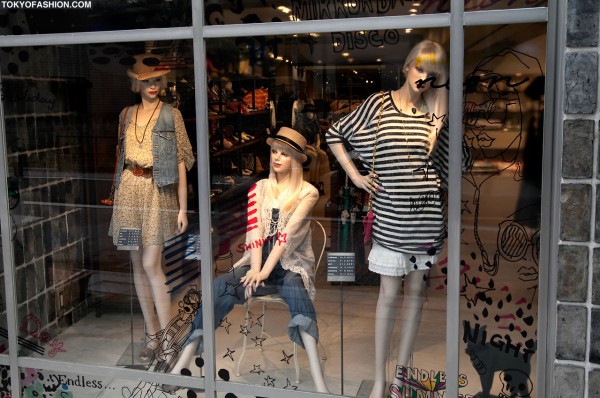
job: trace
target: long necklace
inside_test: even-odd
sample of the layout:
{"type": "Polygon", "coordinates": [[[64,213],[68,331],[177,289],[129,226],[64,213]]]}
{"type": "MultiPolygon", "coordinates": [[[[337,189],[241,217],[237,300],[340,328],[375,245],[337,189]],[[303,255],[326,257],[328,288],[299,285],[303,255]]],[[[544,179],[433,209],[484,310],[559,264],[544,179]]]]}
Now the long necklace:
{"type": "MultiPolygon", "coordinates": [[[[404,106],[406,106],[406,108],[409,108],[407,100],[406,103],[401,96],[400,92],[398,92],[398,102],[400,105],[400,111],[403,112],[404,110],[404,106]]],[[[413,103],[413,106],[409,109],[411,109],[413,115],[415,115],[419,109],[421,109],[423,105],[423,100],[421,99],[419,104],[418,105],[413,103]]]]}
{"type": "Polygon", "coordinates": [[[157,101],[157,104],[152,113],[144,129],[142,138],[141,141],[138,137],[137,130],[137,123],[138,117],[139,105],[137,106],[136,111],[136,115],[135,124],[134,128],[136,141],[138,142],[138,148],[141,148],[143,143],[148,126],[150,124],[151,120],[157,109],[160,104],[160,101],[157,101]]]}

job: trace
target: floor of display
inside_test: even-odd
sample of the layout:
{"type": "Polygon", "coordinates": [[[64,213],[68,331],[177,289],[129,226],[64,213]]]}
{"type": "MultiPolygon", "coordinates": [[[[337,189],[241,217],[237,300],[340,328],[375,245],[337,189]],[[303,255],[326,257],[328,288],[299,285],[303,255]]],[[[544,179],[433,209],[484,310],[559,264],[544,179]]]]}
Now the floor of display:
{"type": "MultiPolygon", "coordinates": [[[[482,381],[491,392],[490,397],[500,396],[508,387],[505,371],[516,369],[534,398],[531,382],[536,377],[535,354],[525,360],[516,345],[522,348],[524,340],[536,338],[537,279],[525,278],[523,270],[537,269],[534,244],[527,239],[521,249],[533,250],[516,261],[501,260],[503,264],[492,277],[482,271],[486,264],[482,259],[499,240],[504,220],[513,215],[515,199],[514,181],[507,177],[490,194],[495,200],[481,203],[479,224],[467,220],[473,210],[470,203],[463,203],[466,209],[461,238],[461,299],[460,372],[462,397],[472,397],[482,389],[482,381]],[[480,381],[481,363],[490,368],[484,372],[494,377],[480,381]],[[463,330],[467,325],[472,328],[470,332],[463,330]],[[510,201],[500,199],[510,195],[510,201]],[[475,233],[481,241],[476,242],[475,233]]],[[[324,256],[317,275],[317,296],[315,302],[319,325],[320,340],[319,355],[327,357],[322,362],[327,385],[332,393],[356,396],[362,383],[374,378],[374,321],[379,285],[361,286],[331,284],[326,281],[326,261],[324,256]]],[[[243,383],[309,391],[314,389],[306,353],[299,347],[300,382],[296,384],[292,345],[287,336],[288,310],[285,306],[269,304],[266,316],[261,316],[261,305],[252,306],[246,329],[244,306],[236,306],[217,330],[217,367],[220,377],[243,383]],[[248,347],[241,367],[240,376],[236,376],[236,367],[242,351],[243,333],[248,333],[248,347]],[[271,337],[259,336],[263,324],[271,337]]],[[[98,315],[92,312],[58,337],[64,344],[65,351],[55,357],[61,360],[98,365],[145,367],[138,360],[135,351],[141,344],[143,334],[141,317],[134,298],[132,318],[128,310],[129,294],[123,294],[121,307],[113,311],[105,308],[98,315]]],[[[427,297],[414,351],[413,369],[415,381],[423,391],[430,391],[433,397],[443,397],[446,344],[446,306],[445,269],[443,262],[431,270],[427,297]]],[[[398,297],[398,315],[393,335],[387,374],[389,381],[395,372],[402,299],[398,297]]],[[[104,383],[120,390],[124,398],[134,397],[135,383],[110,380],[104,383]]],[[[322,196],[315,209],[314,218],[321,219],[327,231],[332,227],[323,216],[327,196],[322,196]]],[[[533,230],[522,228],[528,239],[532,239],[533,230]]],[[[200,375],[198,367],[191,367],[192,374],[200,375]]],[[[180,391],[168,396],[186,396],[184,391],[180,391]]],[[[467,197],[473,193],[467,189],[463,192],[467,197]]],[[[89,391],[78,396],[94,396],[89,391]]]]}

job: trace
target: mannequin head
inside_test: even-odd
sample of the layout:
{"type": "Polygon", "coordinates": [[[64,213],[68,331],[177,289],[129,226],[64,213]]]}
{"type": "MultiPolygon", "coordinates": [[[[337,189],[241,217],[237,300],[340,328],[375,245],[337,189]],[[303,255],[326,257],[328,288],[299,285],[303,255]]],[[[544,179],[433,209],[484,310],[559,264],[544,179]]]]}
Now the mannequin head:
{"type": "MultiPolygon", "coordinates": [[[[426,78],[431,78],[433,82],[439,85],[444,84],[448,77],[448,62],[446,53],[444,49],[439,43],[429,40],[424,40],[415,45],[408,54],[403,67],[404,72],[406,75],[411,67],[418,67],[426,71],[426,78]]],[[[429,86],[429,83],[424,83],[428,86],[429,86]]]]}
{"type": "Polygon", "coordinates": [[[137,79],[131,78],[131,89],[134,93],[138,94],[141,93],[143,83],[148,82],[155,79],[159,79],[158,86],[159,92],[167,88],[167,79],[166,74],[162,76],[157,78],[147,79],[143,81],[137,79]]]}
{"type": "Polygon", "coordinates": [[[302,163],[307,160],[307,155],[305,154],[306,140],[299,132],[287,127],[282,127],[274,138],[267,138],[267,144],[271,146],[269,183],[268,185],[267,194],[280,198],[280,208],[285,211],[290,210],[298,196],[302,187],[303,177],[303,170],[302,163]],[[288,181],[283,191],[281,191],[279,184],[284,180],[288,181]]]}
{"type": "Polygon", "coordinates": [[[445,49],[439,43],[429,40],[425,40],[416,44],[411,50],[407,56],[403,69],[404,73],[408,75],[412,68],[417,68],[423,71],[423,77],[419,78],[426,81],[422,87],[415,81],[406,81],[405,85],[410,85],[410,90],[418,90],[421,94],[427,106],[429,112],[433,113],[440,121],[442,116],[447,114],[448,104],[448,91],[446,87],[431,87],[431,82],[436,86],[444,86],[448,79],[448,61],[445,49]]]}
{"type": "Polygon", "coordinates": [[[170,71],[169,67],[163,66],[160,65],[161,57],[153,54],[139,54],[134,56],[135,61],[131,68],[126,72],[131,79],[131,90],[135,93],[139,93],[142,89],[142,82],[147,83],[153,82],[158,84],[158,91],[164,90],[167,86],[167,80],[166,76],[170,71]],[[155,80],[159,78],[161,80],[155,80]]]}

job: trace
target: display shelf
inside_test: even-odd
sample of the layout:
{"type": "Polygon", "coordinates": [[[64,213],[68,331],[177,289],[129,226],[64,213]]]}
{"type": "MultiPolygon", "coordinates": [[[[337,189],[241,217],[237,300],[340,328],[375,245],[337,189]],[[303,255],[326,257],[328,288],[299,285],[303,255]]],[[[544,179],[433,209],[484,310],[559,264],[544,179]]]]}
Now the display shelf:
{"type": "Polygon", "coordinates": [[[240,150],[251,146],[262,140],[259,139],[255,139],[244,143],[234,145],[233,147],[217,151],[217,152],[211,154],[212,157],[217,157],[231,153],[235,152],[240,150]]]}

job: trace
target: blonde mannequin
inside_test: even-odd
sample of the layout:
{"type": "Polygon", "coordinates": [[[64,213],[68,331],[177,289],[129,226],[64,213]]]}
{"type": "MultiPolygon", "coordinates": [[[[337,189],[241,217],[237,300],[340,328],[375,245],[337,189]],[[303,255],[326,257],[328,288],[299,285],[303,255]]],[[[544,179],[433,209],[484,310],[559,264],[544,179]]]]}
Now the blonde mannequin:
{"type": "MultiPolygon", "coordinates": [[[[407,366],[420,323],[428,270],[436,262],[444,241],[445,223],[439,173],[431,156],[443,127],[443,117],[447,112],[447,90],[443,88],[431,88],[432,81],[439,85],[447,80],[447,58],[444,49],[437,43],[427,40],[417,44],[408,54],[403,69],[407,82],[398,90],[373,94],[357,109],[333,125],[327,134],[327,140],[333,154],[356,186],[373,194],[375,217],[373,228],[373,246],[369,258],[369,269],[381,275],[380,291],[376,310],[375,333],[375,382],[369,398],[385,398],[389,385],[386,381],[386,367],[392,331],[396,316],[397,296],[404,278],[404,295],[397,366],[407,366]],[[371,161],[375,157],[374,171],[362,176],[352,161],[344,143],[353,147],[367,169],[371,170],[371,161]]],[[[401,385],[400,380],[394,380],[394,384],[401,385]]]]}
{"type": "MultiPolygon", "coordinates": [[[[247,250],[231,271],[215,279],[213,295],[215,310],[215,329],[236,304],[241,304],[254,295],[263,295],[278,292],[288,305],[291,315],[288,331],[290,339],[306,349],[312,376],[317,392],[328,392],[317,351],[318,330],[315,310],[312,301],[315,293],[313,269],[314,257],[311,245],[310,216],[319,196],[317,190],[302,178],[302,162],[306,161],[306,139],[296,131],[283,126],[274,138],[266,139],[271,148],[271,172],[269,178],[261,180],[250,189],[248,195],[248,221],[246,239],[247,250]],[[252,245],[259,240],[262,245],[252,245]]],[[[183,368],[189,368],[190,362],[202,349],[203,321],[200,307],[194,320],[192,330],[180,357],[171,372],[178,375],[183,368]]]]}
{"type": "Polygon", "coordinates": [[[165,275],[162,269],[162,252],[163,242],[187,229],[187,189],[186,172],[194,163],[192,149],[179,111],[160,101],[158,94],[166,85],[165,75],[169,70],[157,69],[161,59],[151,54],[135,56],[136,62],[128,72],[132,82],[131,89],[140,95],[141,102],[121,112],[119,124],[124,126],[120,144],[117,165],[114,206],[109,235],[113,236],[113,243],[117,246],[119,233],[122,228],[139,228],[141,232],[141,248],[130,252],[136,291],[144,319],[147,334],[151,336],[151,340],[139,353],[139,359],[143,362],[149,362],[159,342],[152,337],[167,326],[172,317],[171,302],[165,275]],[[162,131],[172,131],[177,139],[166,143],[155,130],[159,126],[162,131]],[[157,158],[153,150],[156,146],[160,152],[157,158]]]}

